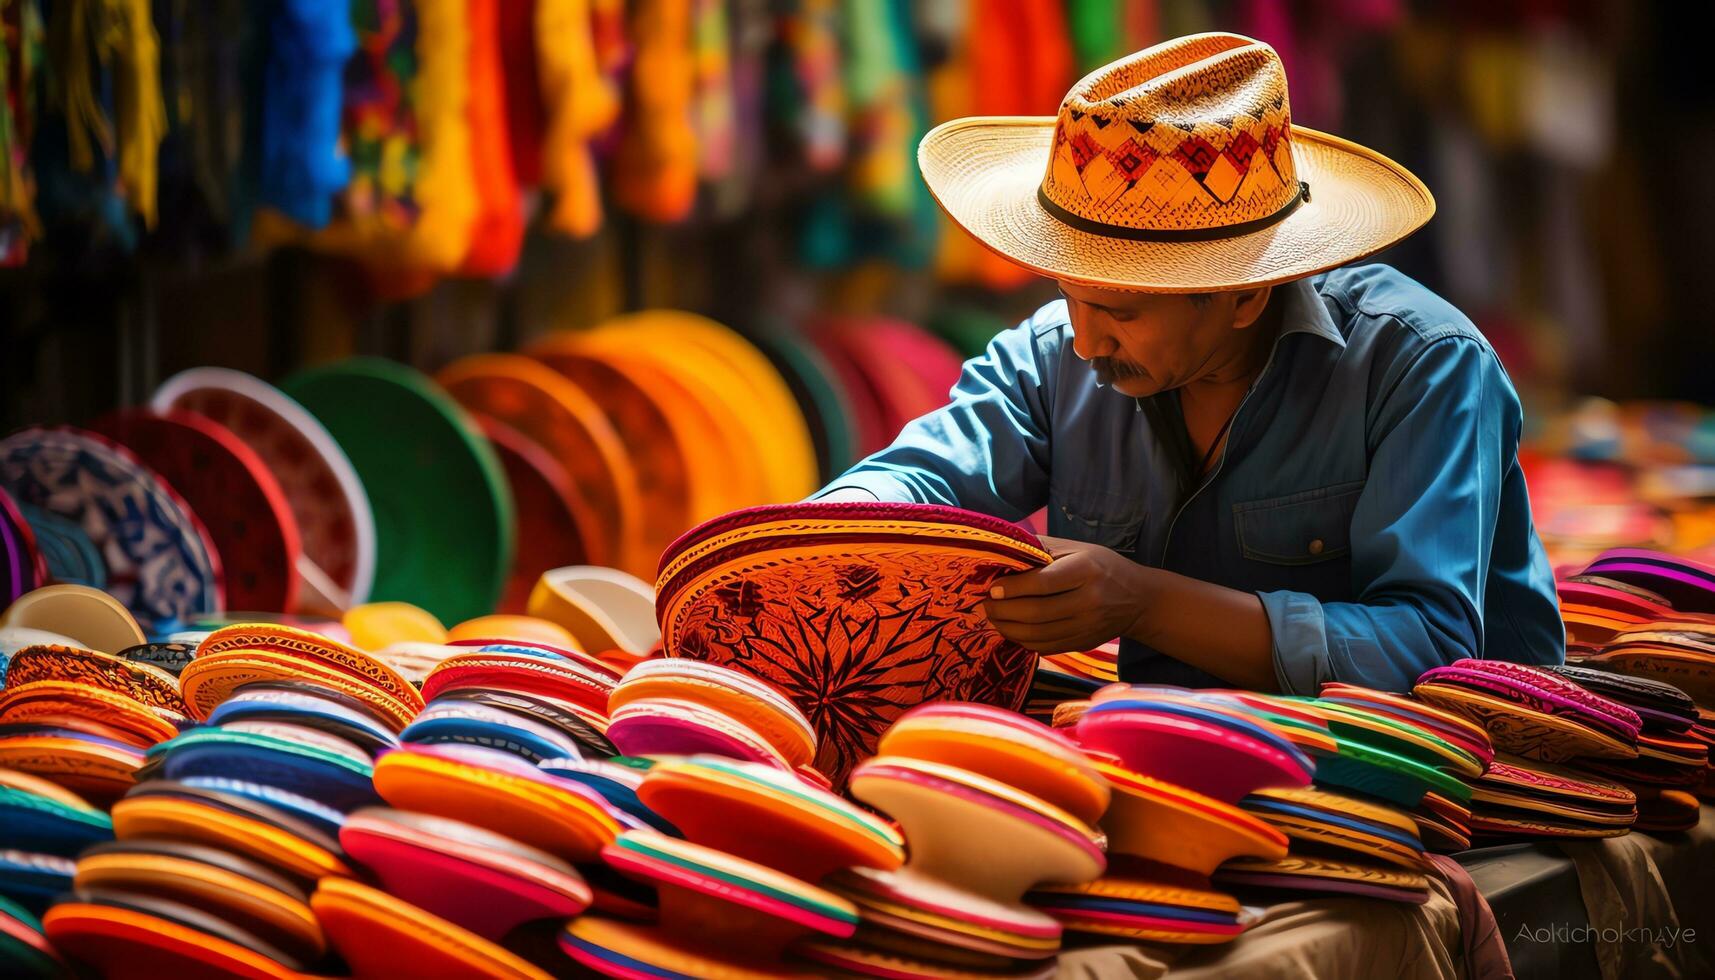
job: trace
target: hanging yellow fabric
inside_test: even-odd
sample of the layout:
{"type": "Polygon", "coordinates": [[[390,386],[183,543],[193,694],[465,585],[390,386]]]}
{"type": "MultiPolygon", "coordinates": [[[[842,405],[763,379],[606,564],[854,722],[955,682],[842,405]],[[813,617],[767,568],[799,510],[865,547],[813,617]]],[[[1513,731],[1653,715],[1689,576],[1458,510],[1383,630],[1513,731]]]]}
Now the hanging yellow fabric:
{"type": "Polygon", "coordinates": [[[418,16],[418,43],[419,71],[413,85],[422,144],[417,188],[422,210],[408,249],[408,263],[445,271],[455,268],[467,253],[478,204],[473,184],[471,133],[467,115],[468,106],[469,24],[465,0],[415,0],[418,16]]]}
{"type": "Polygon", "coordinates": [[[542,185],[554,198],[546,219],[550,229],[580,238],[591,235],[601,226],[602,212],[598,174],[588,145],[590,140],[612,125],[620,110],[619,98],[608,78],[600,71],[592,34],[592,17],[588,0],[538,0],[536,8],[536,38],[539,80],[548,118],[543,144],[542,185]]]}
{"type": "Polygon", "coordinates": [[[73,168],[83,173],[95,169],[97,152],[115,162],[122,195],[150,228],[155,224],[157,203],[157,153],[167,125],[159,77],[159,43],[150,17],[149,0],[65,0],[54,5],[48,32],[52,73],[58,84],[49,97],[65,112],[69,158],[73,168]],[[99,95],[101,73],[111,68],[118,126],[109,118],[99,95]]]}
{"type": "Polygon", "coordinates": [[[108,44],[115,62],[115,94],[118,122],[118,176],[126,198],[142,217],[146,227],[153,228],[157,219],[158,150],[166,131],[167,119],[161,91],[159,41],[151,19],[150,0],[108,0],[108,44]]]}

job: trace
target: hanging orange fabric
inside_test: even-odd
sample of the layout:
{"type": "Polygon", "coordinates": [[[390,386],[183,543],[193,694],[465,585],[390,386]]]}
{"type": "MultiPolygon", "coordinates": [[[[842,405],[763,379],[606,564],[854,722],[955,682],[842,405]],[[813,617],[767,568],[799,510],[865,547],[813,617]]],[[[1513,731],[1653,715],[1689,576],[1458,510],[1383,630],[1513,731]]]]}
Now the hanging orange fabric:
{"type": "Polygon", "coordinates": [[[500,0],[467,0],[469,30],[467,114],[478,209],[468,248],[459,272],[468,275],[489,277],[507,274],[516,264],[522,246],[523,218],[519,187],[511,163],[511,149],[506,128],[505,83],[500,62],[500,0]]]}
{"type": "Polygon", "coordinates": [[[619,113],[619,98],[608,78],[600,72],[594,41],[592,16],[588,0],[536,0],[535,25],[537,68],[547,122],[542,144],[541,185],[553,198],[545,220],[551,230],[577,237],[588,237],[601,227],[602,215],[599,180],[588,142],[611,126],[619,113]]]}
{"type": "MultiPolygon", "coordinates": [[[[1053,112],[1074,80],[1075,60],[1069,29],[1060,0],[974,0],[970,13],[969,58],[973,113],[980,115],[1043,115],[1053,112]]],[[[1035,274],[982,248],[969,259],[973,273],[983,283],[995,289],[1013,289],[1033,279],[1035,274]]],[[[943,263],[957,269],[959,262],[943,263]]]]}
{"type": "Polygon", "coordinates": [[[624,208],[649,221],[672,222],[687,217],[695,203],[697,186],[698,144],[690,113],[694,96],[694,67],[691,40],[691,0],[639,0],[632,9],[631,34],[636,51],[629,87],[626,129],[616,153],[612,174],[615,200],[624,208]]]}

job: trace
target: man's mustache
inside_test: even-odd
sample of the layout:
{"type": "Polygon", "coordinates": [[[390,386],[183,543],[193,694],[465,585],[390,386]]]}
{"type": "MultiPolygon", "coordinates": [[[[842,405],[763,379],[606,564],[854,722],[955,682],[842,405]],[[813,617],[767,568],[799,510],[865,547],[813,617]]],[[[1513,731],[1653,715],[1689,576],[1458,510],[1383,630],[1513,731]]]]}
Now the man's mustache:
{"type": "Polygon", "coordinates": [[[1146,372],[1137,366],[1125,361],[1103,356],[1092,358],[1090,364],[1101,382],[1108,383],[1146,376],[1146,372]]]}

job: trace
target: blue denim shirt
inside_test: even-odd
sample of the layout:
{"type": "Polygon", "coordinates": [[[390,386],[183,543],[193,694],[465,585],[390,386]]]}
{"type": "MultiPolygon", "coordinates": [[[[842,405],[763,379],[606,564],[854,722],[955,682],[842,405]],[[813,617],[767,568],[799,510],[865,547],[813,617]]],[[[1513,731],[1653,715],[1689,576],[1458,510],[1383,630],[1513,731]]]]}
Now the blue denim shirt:
{"type": "MultiPolygon", "coordinates": [[[[1493,349],[1464,315],[1437,295],[1386,265],[1351,267],[1275,288],[1283,319],[1268,362],[1236,412],[1222,461],[1200,486],[1190,474],[1175,393],[1138,400],[1098,385],[1093,370],[1073,353],[1066,303],[1050,303],[966,364],[948,405],[909,424],[892,445],[861,462],[829,486],[863,488],[881,499],[952,505],[1016,520],[1047,506],[1049,534],[1107,545],[1146,564],[1259,595],[1272,627],[1275,671],[1281,691],[1313,695],[1329,680],[1403,692],[1428,668],[1472,656],[1544,665],[1563,661],[1565,644],[1550,565],[1535,530],[1516,453],[1522,420],[1520,401],[1493,349]]],[[[1128,640],[1121,647],[1121,676],[1128,681],[1219,687],[1217,678],[1128,640]]]]}

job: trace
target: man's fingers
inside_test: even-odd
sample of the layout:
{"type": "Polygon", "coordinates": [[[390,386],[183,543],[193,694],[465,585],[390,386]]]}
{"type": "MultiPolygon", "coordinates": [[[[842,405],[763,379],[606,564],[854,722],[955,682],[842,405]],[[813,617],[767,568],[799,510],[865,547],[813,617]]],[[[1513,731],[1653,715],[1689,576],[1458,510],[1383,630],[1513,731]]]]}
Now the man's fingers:
{"type": "Polygon", "coordinates": [[[1077,619],[1079,613],[1074,593],[1061,593],[1050,596],[1029,596],[985,601],[985,612],[991,621],[1022,623],[1049,623],[1057,621],[1077,619]]]}
{"type": "Polygon", "coordinates": [[[1018,597],[1051,595],[1069,591],[1082,583],[1082,576],[1077,563],[1058,559],[1045,567],[998,578],[992,583],[989,593],[991,599],[1008,599],[1018,597]]]}

